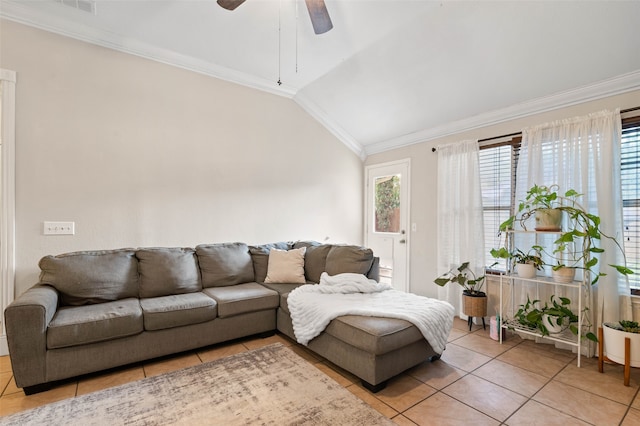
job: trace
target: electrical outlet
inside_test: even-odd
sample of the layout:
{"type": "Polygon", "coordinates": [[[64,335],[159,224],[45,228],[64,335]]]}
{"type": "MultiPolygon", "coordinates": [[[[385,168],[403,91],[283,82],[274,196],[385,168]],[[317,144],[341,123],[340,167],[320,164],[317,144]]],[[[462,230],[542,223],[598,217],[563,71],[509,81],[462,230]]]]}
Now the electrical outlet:
{"type": "Polygon", "coordinates": [[[43,227],[43,235],[75,235],[75,222],[57,222],[45,221],[43,227]]]}

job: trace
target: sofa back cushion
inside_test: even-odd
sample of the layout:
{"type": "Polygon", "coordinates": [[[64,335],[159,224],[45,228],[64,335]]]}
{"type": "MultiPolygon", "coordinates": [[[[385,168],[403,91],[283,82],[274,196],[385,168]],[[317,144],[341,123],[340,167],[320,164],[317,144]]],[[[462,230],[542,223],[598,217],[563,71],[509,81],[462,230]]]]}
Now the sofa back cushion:
{"type": "Polygon", "coordinates": [[[330,275],[335,275],[341,273],[355,273],[367,275],[373,264],[374,255],[371,249],[357,246],[341,245],[333,245],[329,251],[326,258],[325,271],[330,275]]]}
{"type": "Polygon", "coordinates": [[[252,259],[254,270],[254,277],[256,282],[264,282],[267,275],[269,253],[272,248],[283,250],[287,250],[290,248],[290,244],[286,242],[277,242],[279,243],[263,244],[264,245],[250,246],[249,248],[252,259]]]}
{"type": "Polygon", "coordinates": [[[236,243],[227,243],[204,245],[197,245],[196,252],[201,273],[202,282],[203,288],[214,287],[227,286],[250,282],[254,282],[254,269],[251,255],[249,251],[249,247],[243,243],[238,242],[236,243]]]}
{"type": "Polygon", "coordinates": [[[61,301],[63,305],[82,305],[108,302],[138,296],[138,263],[134,249],[121,249],[117,250],[75,252],[53,256],[46,256],[40,260],[39,265],[41,270],[40,282],[53,286],[61,295],[61,301]]]}
{"type": "Polygon", "coordinates": [[[141,298],[156,297],[196,292],[202,289],[199,270],[195,251],[190,248],[146,248],[137,250],[135,254],[139,261],[140,287],[139,295],[141,298]]]}
{"type": "Polygon", "coordinates": [[[322,245],[307,246],[305,258],[305,264],[304,266],[306,279],[312,282],[319,283],[321,274],[326,270],[326,262],[329,252],[333,246],[331,245],[324,244],[322,245]]]}

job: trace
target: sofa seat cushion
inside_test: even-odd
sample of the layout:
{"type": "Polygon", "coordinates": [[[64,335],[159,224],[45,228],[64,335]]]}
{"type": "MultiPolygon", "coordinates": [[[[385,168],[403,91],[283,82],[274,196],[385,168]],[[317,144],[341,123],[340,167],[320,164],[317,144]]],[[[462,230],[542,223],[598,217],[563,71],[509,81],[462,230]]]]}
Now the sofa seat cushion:
{"type": "Polygon", "coordinates": [[[376,355],[381,355],[408,345],[414,342],[424,339],[420,331],[411,323],[404,320],[391,318],[345,315],[332,320],[324,332],[355,347],[376,355]]]}
{"type": "Polygon", "coordinates": [[[294,289],[304,284],[277,283],[265,283],[261,285],[278,292],[280,300],[279,305],[287,314],[290,314],[287,303],[287,299],[290,292],[294,289]]]}
{"type": "Polygon", "coordinates": [[[222,318],[228,317],[250,312],[277,308],[279,304],[279,296],[277,292],[267,288],[257,283],[245,283],[232,286],[220,287],[213,287],[202,290],[205,294],[215,299],[218,305],[218,316],[222,318]]]}
{"type": "Polygon", "coordinates": [[[144,330],[157,330],[170,328],[205,322],[215,319],[217,314],[217,304],[215,300],[201,292],[184,294],[142,299],[139,301],[143,311],[144,325],[144,330]]]}
{"type": "Polygon", "coordinates": [[[137,334],[143,332],[143,315],[138,298],[129,298],[116,301],[91,305],[59,307],[47,329],[47,349],[53,349],[80,345],[115,339],[137,334]]]}

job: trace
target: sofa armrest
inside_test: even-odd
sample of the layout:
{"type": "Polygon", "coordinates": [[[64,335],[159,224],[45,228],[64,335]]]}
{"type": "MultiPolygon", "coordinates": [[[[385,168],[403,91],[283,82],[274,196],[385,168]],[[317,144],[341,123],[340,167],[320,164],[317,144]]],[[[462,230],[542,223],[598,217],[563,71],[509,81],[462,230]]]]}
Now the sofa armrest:
{"type": "Polygon", "coordinates": [[[59,296],[55,288],[45,285],[36,285],[28,290],[13,301],[5,310],[5,317],[6,331],[12,367],[17,386],[22,388],[46,382],[46,338],[47,328],[57,309],[59,296]]]}

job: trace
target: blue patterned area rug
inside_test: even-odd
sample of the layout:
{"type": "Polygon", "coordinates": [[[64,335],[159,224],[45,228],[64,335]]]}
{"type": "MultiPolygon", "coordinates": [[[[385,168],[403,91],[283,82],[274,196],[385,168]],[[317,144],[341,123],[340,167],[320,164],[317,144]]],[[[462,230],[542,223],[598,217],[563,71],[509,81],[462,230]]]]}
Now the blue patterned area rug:
{"type": "Polygon", "coordinates": [[[394,425],[392,421],[384,417],[325,374],[284,346],[278,343],[266,347],[112,388],[50,404],[2,418],[0,425],[164,425],[173,424],[198,425],[394,425]]]}

